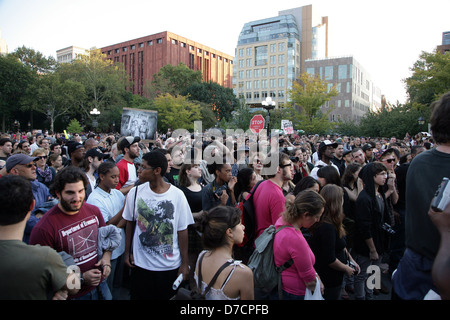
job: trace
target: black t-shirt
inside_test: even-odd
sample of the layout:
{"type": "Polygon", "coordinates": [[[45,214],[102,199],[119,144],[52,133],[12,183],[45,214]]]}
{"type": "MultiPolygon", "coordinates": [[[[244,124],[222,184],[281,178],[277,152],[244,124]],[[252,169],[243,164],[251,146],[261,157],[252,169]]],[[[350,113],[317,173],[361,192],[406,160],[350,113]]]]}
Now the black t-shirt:
{"type": "Polygon", "coordinates": [[[193,213],[198,212],[202,210],[202,190],[196,192],[191,190],[184,186],[180,186],[178,187],[182,190],[186,197],[191,210],[193,213]]]}
{"type": "Polygon", "coordinates": [[[336,227],[329,223],[321,223],[314,227],[311,233],[311,237],[308,241],[309,245],[315,256],[315,262],[314,267],[325,287],[335,287],[341,285],[343,280],[344,272],[333,269],[329,265],[337,259],[346,265],[346,259],[344,249],[346,246],[345,238],[340,238],[336,227]]]}

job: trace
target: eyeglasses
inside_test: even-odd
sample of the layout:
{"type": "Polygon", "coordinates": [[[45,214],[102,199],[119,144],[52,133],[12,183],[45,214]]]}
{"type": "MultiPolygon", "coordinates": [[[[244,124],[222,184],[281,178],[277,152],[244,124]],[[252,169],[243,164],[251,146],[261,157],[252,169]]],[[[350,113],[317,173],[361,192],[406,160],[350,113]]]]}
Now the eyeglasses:
{"type": "Polygon", "coordinates": [[[45,159],[49,158],[47,157],[49,156],[38,156],[35,158],[38,158],[38,160],[45,159]]]}
{"type": "Polygon", "coordinates": [[[293,164],[291,161],[290,163],[282,165],[279,165],[280,168],[283,168],[293,166],[293,164]]]}
{"type": "Polygon", "coordinates": [[[29,163],[31,164],[22,165],[25,166],[27,168],[33,168],[31,167],[36,166],[35,163],[29,163]]]}
{"type": "Polygon", "coordinates": [[[396,160],[392,158],[390,159],[385,159],[383,160],[389,163],[391,163],[395,161],[396,160]]]}

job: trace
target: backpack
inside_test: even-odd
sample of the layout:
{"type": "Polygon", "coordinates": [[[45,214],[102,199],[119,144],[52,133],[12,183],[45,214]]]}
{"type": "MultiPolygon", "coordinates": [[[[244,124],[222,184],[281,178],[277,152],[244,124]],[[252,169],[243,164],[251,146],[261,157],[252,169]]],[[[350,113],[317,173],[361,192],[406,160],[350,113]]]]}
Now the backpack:
{"type": "Polygon", "coordinates": [[[255,249],[249,259],[248,266],[253,272],[254,282],[254,287],[263,289],[264,291],[269,292],[278,286],[278,290],[281,298],[281,272],[289,267],[293,264],[293,260],[291,258],[280,267],[275,266],[273,251],[273,243],[275,234],[286,227],[291,227],[293,226],[283,225],[277,229],[272,225],[267,228],[264,231],[255,241],[255,249]]]}
{"type": "Polygon", "coordinates": [[[237,206],[242,209],[242,223],[245,227],[245,242],[244,246],[250,250],[250,255],[253,250],[253,244],[255,241],[256,230],[255,207],[253,203],[253,196],[260,183],[264,181],[263,179],[256,184],[250,192],[250,196],[246,199],[241,202],[243,203],[237,206]]]}

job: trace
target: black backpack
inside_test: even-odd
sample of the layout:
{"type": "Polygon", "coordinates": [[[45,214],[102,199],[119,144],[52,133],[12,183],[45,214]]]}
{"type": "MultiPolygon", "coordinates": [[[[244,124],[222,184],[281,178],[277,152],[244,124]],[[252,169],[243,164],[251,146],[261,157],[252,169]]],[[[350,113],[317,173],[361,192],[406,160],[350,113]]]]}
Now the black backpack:
{"type": "Polygon", "coordinates": [[[255,210],[253,200],[253,196],[256,190],[260,183],[265,180],[260,180],[254,187],[251,191],[250,195],[247,199],[243,201],[242,210],[243,222],[245,226],[245,234],[248,241],[244,244],[243,251],[243,261],[247,261],[254,249],[254,242],[256,238],[256,227],[255,210]]]}

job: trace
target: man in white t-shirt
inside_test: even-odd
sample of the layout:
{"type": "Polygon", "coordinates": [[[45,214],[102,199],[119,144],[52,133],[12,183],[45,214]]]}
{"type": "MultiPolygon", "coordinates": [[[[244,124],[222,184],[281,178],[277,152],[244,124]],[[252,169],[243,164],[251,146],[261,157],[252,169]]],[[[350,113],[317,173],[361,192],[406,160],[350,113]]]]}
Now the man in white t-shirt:
{"type": "Polygon", "coordinates": [[[333,143],[329,140],[324,140],[324,141],[320,143],[318,151],[319,159],[315,164],[315,166],[312,170],[310,175],[317,180],[318,179],[317,172],[321,167],[328,166],[333,166],[337,171],[339,174],[339,169],[331,160],[333,159],[335,152],[335,150],[338,144],[337,143],[333,143]]]}
{"type": "Polygon", "coordinates": [[[175,293],[172,288],[173,283],[179,274],[183,274],[183,279],[187,280],[189,273],[188,246],[188,239],[187,226],[194,223],[191,211],[184,193],[176,187],[164,181],[163,177],[167,169],[168,163],[164,154],[158,150],[144,154],[138,173],[141,184],[131,189],[127,196],[126,203],[123,213],[123,218],[127,220],[126,233],[125,262],[131,269],[131,287],[130,291],[131,299],[170,299],[175,293]]]}

